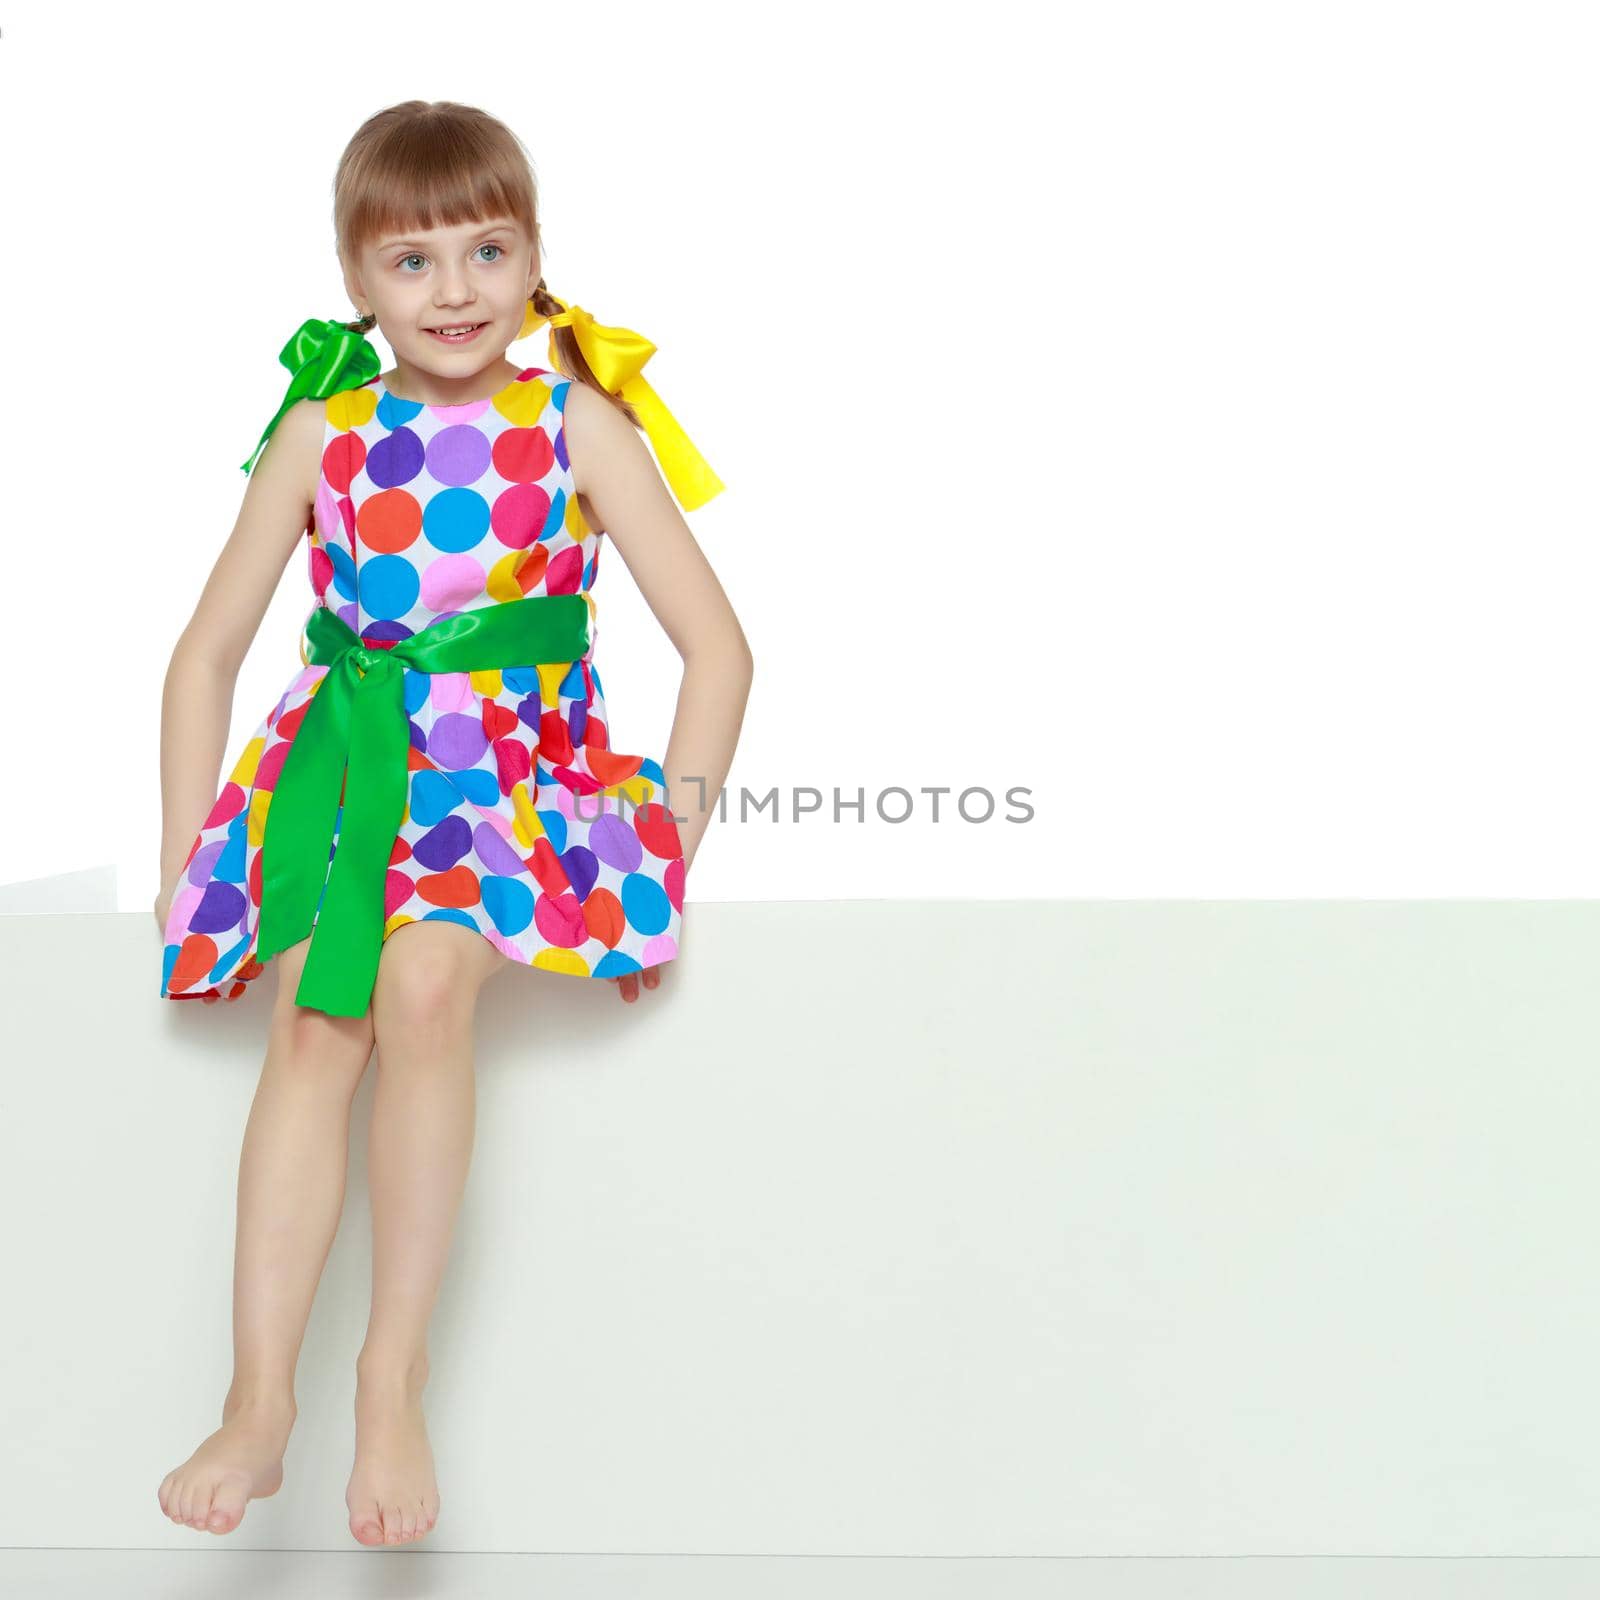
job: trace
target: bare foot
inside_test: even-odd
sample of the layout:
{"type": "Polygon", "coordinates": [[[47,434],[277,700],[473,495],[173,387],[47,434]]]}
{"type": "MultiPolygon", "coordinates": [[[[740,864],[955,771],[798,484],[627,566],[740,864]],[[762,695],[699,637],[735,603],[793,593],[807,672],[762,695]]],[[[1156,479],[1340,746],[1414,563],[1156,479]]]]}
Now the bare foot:
{"type": "Polygon", "coordinates": [[[245,1404],[228,1402],[223,1406],[223,1425],[205,1439],[186,1462],[166,1475],[157,1495],[164,1513],[175,1522],[222,1535],[238,1527],[250,1499],[274,1495],[282,1484],[282,1460],[297,1413],[292,1400],[245,1404]]]}
{"type": "Polygon", "coordinates": [[[360,1543],[371,1545],[406,1543],[425,1535],[435,1525],[440,1503],[431,1448],[426,1431],[421,1399],[425,1376],[380,1376],[358,1373],[356,1400],[356,1444],[354,1465],[346,1494],[350,1530],[360,1543]]]}

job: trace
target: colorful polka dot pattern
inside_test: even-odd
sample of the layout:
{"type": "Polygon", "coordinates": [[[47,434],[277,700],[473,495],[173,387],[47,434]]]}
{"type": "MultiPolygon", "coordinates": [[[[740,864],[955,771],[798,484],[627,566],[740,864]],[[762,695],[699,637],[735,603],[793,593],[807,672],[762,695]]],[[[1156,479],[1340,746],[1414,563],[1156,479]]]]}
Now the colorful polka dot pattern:
{"type": "MultiPolygon", "coordinates": [[[[409,797],[387,869],[384,938],[413,920],[450,920],[475,929],[509,960],[558,973],[605,979],[671,960],[679,951],[686,874],[677,824],[656,795],[664,776],[656,760],[610,749],[609,722],[594,656],[595,604],[590,596],[590,649],[573,663],[461,673],[404,672],[404,700],[410,722],[409,797]]],[[[380,378],[327,399],[321,475],[307,540],[314,595],[368,641],[405,639],[440,616],[532,595],[591,592],[604,533],[588,526],[579,509],[561,421],[570,379],[530,367],[487,401],[431,407],[391,395],[380,378]]],[[[261,899],[263,835],[277,777],[327,666],[310,665],[303,637],[300,670],[247,742],[193,844],[166,923],[161,996],[174,999],[233,1000],[266,968],[254,955],[261,899]]]]}

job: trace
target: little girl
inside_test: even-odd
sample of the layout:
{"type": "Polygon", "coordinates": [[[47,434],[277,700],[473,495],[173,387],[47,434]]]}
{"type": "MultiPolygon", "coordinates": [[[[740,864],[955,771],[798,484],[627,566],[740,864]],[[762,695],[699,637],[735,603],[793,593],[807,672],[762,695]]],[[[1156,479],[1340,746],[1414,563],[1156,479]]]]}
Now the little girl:
{"type": "Polygon", "coordinates": [[[753,672],[745,634],[682,515],[723,487],[640,374],[655,346],[552,297],[543,283],[535,181],[522,145],[498,119],[454,102],[407,101],[372,116],[344,150],[333,187],[336,249],[358,322],[305,322],[279,356],[294,377],[250,460],[242,510],[174,652],[162,701],[162,996],[233,1001],[272,963],[279,973],[264,1065],[245,1131],[238,1184],[233,1373],[219,1428],[161,1482],[158,1501],[172,1521],[222,1534],[238,1526],[249,1498],[275,1493],[296,1408],[293,1376],[312,1301],[342,1210],[351,1101],[377,1048],[369,1160],[373,1228],[372,1311],[357,1365],[355,1462],[346,1495],[352,1534],[365,1545],[411,1541],[434,1527],[440,1502],[421,1406],[431,1317],[469,1167],[474,1128],[473,1013],[484,980],[510,963],[612,982],[630,1003],[679,952],[685,877],[732,759],[753,672]],[[685,664],[664,761],[614,750],[594,652],[596,568],[608,533],[685,664]],[[304,534],[314,597],[297,672],[216,791],[237,672],[284,567],[304,534]],[[551,369],[508,362],[506,346],[546,323],[551,369]],[[376,324],[395,353],[388,374],[362,335],[376,324]],[[648,434],[672,494],[635,430],[648,434]]]}

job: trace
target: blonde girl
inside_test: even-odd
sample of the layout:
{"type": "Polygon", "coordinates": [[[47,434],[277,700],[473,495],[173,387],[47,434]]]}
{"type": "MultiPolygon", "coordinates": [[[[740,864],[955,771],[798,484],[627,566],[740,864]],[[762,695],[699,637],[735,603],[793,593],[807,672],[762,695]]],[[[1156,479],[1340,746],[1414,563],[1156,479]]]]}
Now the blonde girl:
{"type": "Polygon", "coordinates": [[[265,1058],[245,1130],[238,1183],[232,1379],[218,1428],[160,1482],[158,1502],[171,1520],[218,1534],[236,1529],[251,1498],[275,1493],[296,1411],[294,1376],[309,1309],[342,1212],[351,1102],[371,1058],[377,1059],[368,1155],[373,1232],[372,1307],[356,1368],[354,1465],[345,1495],[353,1537],[369,1546],[415,1540],[434,1526],[441,1502],[422,1412],[429,1326],[468,1172],[474,1132],[473,1015],[484,982],[509,964],[611,982],[632,1003],[681,952],[685,878],[732,760],[751,681],[752,656],[736,615],[683,517],[723,487],[640,372],[654,346],[551,295],[543,280],[535,178],[523,147],[497,118],[454,102],[407,101],[371,116],[342,153],[333,189],[336,248],[356,320],[304,322],[280,352],[292,381],[250,460],[241,512],[171,657],[162,714],[161,996],[212,1004],[239,999],[269,966],[278,972],[265,1058]],[[684,662],[675,718],[662,760],[615,749],[596,661],[595,579],[609,538],[684,662]],[[288,560],[301,548],[313,592],[297,670],[218,788],[237,672],[288,560]],[[518,366],[506,347],[548,326],[551,367],[518,366]],[[386,373],[364,333],[376,326],[395,355],[386,373]]]}

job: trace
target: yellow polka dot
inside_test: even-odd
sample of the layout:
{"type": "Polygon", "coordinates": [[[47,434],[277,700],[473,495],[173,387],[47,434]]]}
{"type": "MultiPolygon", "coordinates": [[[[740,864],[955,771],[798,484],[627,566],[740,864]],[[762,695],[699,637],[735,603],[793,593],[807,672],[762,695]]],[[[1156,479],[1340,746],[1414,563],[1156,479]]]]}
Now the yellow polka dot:
{"type": "Polygon", "coordinates": [[[259,790],[252,794],[247,822],[247,845],[259,848],[264,841],[267,816],[272,796],[272,791],[259,790]]]}
{"type": "Polygon", "coordinates": [[[516,426],[527,427],[535,424],[550,401],[553,391],[549,383],[534,377],[524,382],[513,382],[493,398],[494,407],[516,426]]]}
{"type": "Polygon", "coordinates": [[[469,670],[469,679],[472,689],[478,694],[493,697],[498,696],[502,690],[502,672],[497,668],[469,670]]]}
{"type": "Polygon", "coordinates": [[[486,592],[497,602],[510,602],[523,598],[523,591],[518,579],[518,573],[536,545],[532,545],[526,550],[509,551],[494,563],[486,577],[486,592]]]}
{"type": "Polygon", "coordinates": [[[560,686],[571,667],[571,662],[537,664],[536,669],[540,683],[540,696],[542,704],[553,708],[558,706],[560,686]]]}
{"type": "Polygon", "coordinates": [[[382,938],[385,942],[396,930],[417,919],[405,914],[398,912],[388,919],[383,928],[382,938]]]}
{"type": "Polygon", "coordinates": [[[327,397],[325,403],[327,418],[330,424],[342,432],[365,425],[374,416],[378,400],[377,392],[369,386],[338,393],[327,397]]]}
{"type": "Polygon", "coordinates": [[[641,775],[635,775],[634,777],[602,790],[603,794],[614,797],[626,796],[634,806],[647,804],[655,791],[655,785],[650,779],[641,775]]]}
{"type": "Polygon", "coordinates": [[[513,785],[511,793],[514,812],[514,832],[519,844],[525,849],[531,849],[538,838],[546,835],[547,831],[533,804],[532,796],[526,781],[520,781],[513,785]]]}
{"type": "Polygon", "coordinates": [[[564,516],[564,526],[569,535],[579,542],[591,535],[592,531],[580,508],[577,495],[574,494],[567,499],[564,516]]]}
{"type": "Polygon", "coordinates": [[[253,781],[266,744],[266,737],[259,737],[251,740],[244,748],[230,776],[230,781],[246,787],[253,781]]]}
{"type": "Polygon", "coordinates": [[[538,952],[530,963],[532,967],[561,974],[577,976],[591,976],[590,966],[575,952],[565,949],[546,948],[538,952]]]}

